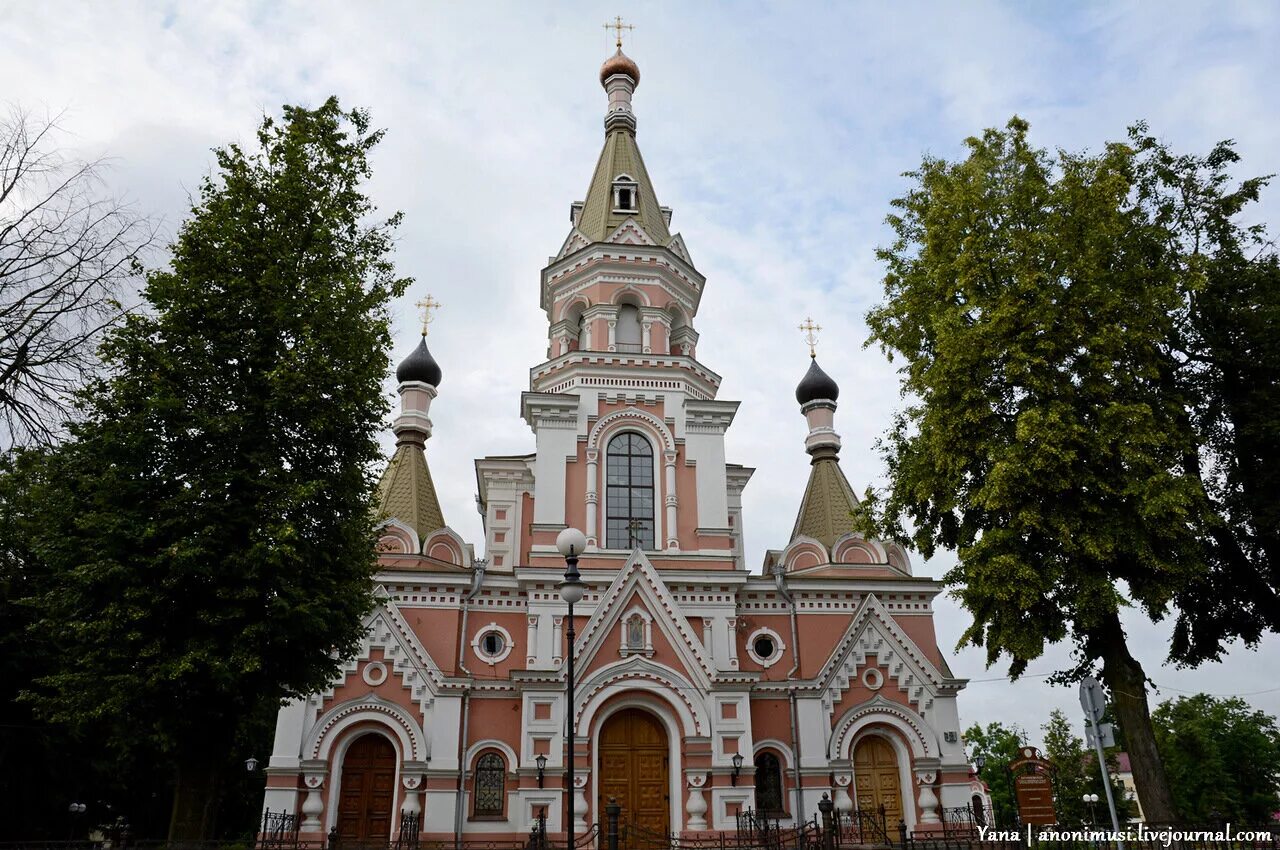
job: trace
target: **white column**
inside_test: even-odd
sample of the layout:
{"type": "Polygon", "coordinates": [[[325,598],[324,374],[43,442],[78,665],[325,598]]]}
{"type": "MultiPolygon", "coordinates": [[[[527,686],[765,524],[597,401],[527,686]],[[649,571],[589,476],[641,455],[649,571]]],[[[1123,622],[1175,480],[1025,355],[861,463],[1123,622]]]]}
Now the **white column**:
{"type": "Polygon", "coordinates": [[[584,529],[588,549],[598,546],[597,523],[597,506],[598,502],[597,485],[597,473],[599,450],[589,448],[586,452],[586,529],[584,529]]]}
{"type": "MultiPolygon", "coordinates": [[[[404,803],[402,807],[402,813],[412,815],[421,814],[421,809],[419,803],[419,793],[418,789],[422,781],[421,776],[413,775],[405,775],[402,782],[405,790],[404,803]]],[[[422,822],[420,818],[419,823],[420,832],[422,822]]]]}
{"type": "Polygon", "coordinates": [[[558,667],[563,662],[563,638],[562,634],[563,616],[552,616],[553,630],[552,644],[553,642],[552,661],[553,665],[558,667]]]}
{"type": "Polygon", "coordinates": [[[582,329],[579,338],[579,350],[591,350],[591,321],[588,319],[584,319],[582,329]]]}
{"type": "Polygon", "coordinates": [[[937,776],[931,772],[921,772],[916,774],[916,778],[919,785],[918,804],[921,811],[921,824],[939,823],[940,819],[937,811],[938,799],[933,790],[933,785],[937,776]]]}
{"type": "Polygon", "coordinates": [[[616,351],[616,319],[609,319],[607,323],[608,327],[608,351],[616,351]]]}
{"type": "Polygon", "coordinates": [[[729,665],[730,669],[738,669],[739,664],[737,653],[737,625],[735,617],[727,617],[728,635],[728,647],[729,665]]]}
{"type": "Polygon", "coordinates": [[[665,504],[666,508],[666,533],[667,539],[666,548],[670,551],[679,551],[677,516],[676,476],[675,472],[676,452],[672,451],[664,451],[666,490],[665,504]]]}
{"type": "Polygon", "coordinates": [[[573,801],[574,827],[575,833],[584,833],[587,829],[586,817],[587,811],[587,803],[585,795],[585,788],[589,777],[584,775],[575,775],[575,788],[573,801]]]}
{"type": "Polygon", "coordinates": [[[322,789],[325,773],[308,770],[303,781],[309,791],[301,809],[303,819],[300,831],[322,831],[323,827],[320,821],[320,816],[324,809],[322,789]]]}
{"type": "Polygon", "coordinates": [[[847,813],[853,811],[854,805],[848,790],[852,783],[851,776],[837,773],[835,777],[835,794],[833,800],[835,810],[839,813],[847,813]]]}
{"type": "Polygon", "coordinates": [[[686,779],[688,787],[688,793],[685,805],[685,811],[687,815],[686,826],[688,830],[700,831],[707,828],[706,814],[708,807],[702,789],[707,777],[706,771],[686,771],[686,779]]]}
{"type": "Polygon", "coordinates": [[[537,662],[537,638],[540,615],[528,615],[527,620],[526,659],[526,666],[531,669],[537,662]]]}
{"type": "Polygon", "coordinates": [[[642,323],[642,353],[651,353],[652,349],[651,342],[651,336],[652,322],[646,321],[642,323]]]}

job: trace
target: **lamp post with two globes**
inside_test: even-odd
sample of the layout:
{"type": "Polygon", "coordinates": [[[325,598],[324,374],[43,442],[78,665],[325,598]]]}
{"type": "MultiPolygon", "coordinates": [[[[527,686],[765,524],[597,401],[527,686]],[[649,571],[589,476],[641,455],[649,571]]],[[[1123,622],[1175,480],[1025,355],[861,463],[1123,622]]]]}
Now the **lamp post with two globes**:
{"type": "Polygon", "coordinates": [[[575,796],[574,777],[574,688],[574,643],[576,635],[574,624],[574,605],[582,599],[584,588],[578,568],[578,556],[586,547],[586,536],[578,529],[570,527],[560,532],[556,540],[557,549],[565,559],[566,567],[563,580],[559,586],[560,596],[568,605],[567,654],[567,702],[565,714],[567,753],[567,791],[566,796],[567,846],[570,850],[574,849],[574,800],[575,796]]]}

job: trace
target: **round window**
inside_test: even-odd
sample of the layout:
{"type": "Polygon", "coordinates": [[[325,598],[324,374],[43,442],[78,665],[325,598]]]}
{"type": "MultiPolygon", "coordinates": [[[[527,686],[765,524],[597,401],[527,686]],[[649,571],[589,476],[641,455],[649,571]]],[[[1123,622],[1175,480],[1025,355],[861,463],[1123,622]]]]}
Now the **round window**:
{"type": "Polygon", "coordinates": [[[776,647],[772,637],[768,635],[760,635],[755,640],[753,646],[756,655],[763,659],[771,659],[776,651],[776,647]]]}
{"type": "Polygon", "coordinates": [[[481,638],[480,647],[483,654],[490,656],[497,656],[501,654],[505,646],[504,638],[500,633],[491,631],[487,633],[481,638]]]}

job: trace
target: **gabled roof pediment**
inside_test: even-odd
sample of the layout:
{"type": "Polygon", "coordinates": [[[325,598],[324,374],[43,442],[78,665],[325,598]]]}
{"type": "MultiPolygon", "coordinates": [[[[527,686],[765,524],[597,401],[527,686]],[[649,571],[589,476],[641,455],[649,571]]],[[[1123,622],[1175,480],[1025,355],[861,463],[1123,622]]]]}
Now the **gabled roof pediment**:
{"type": "Polygon", "coordinates": [[[675,234],[667,244],[667,247],[674,253],[692,266],[693,262],[683,238],[681,234],[675,234]]]}
{"type": "Polygon", "coordinates": [[[620,244],[655,245],[654,241],[643,229],[639,222],[633,217],[629,217],[616,228],[605,240],[606,242],[620,244]]]}
{"type": "Polygon", "coordinates": [[[651,618],[651,628],[661,633],[673,650],[682,668],[681,673],[695,683],[708,686],[714,673],[707,652],[682,613],[676,601],[645,554],[636,549],[610,585],[602,594],[594,612],[582,629],[575,647],[577,663],[582,670],[589,670],[594,659],[602,652],[610,652],[607,637],[624,617],[640,606],[651,618]]]}
{"type": "Polygon", "coordinates": [[[569,233],[556,256],[554,260],[559,260],[589,245],[590,241],[574,226],[569,233]]]}
{"type": "Polygon", "coordinates": [[[921,649],[897,624],[890,613],[874,594],[868,593],[850,621],[849,625],[816,678],[824,689],[823,702],[829,714],[858,674],[858,670],[868,664],[868,658],[874,656],[875,665],[888,668],[890,681],[907,694],[909,702],[917,707],[922,715],[932,707],[933,700],[942,688],[954,681],[935,666],[921,649]]]}
{"type": "Polygon", "coordinates": [[[337,688],[345,683],[358,669],[360,662],[370,659],[374,649],[382,649],[384,662],[392,668],[392,674],[399,676],[403,685],[411,690],[413,700],[425,708],[444,686],[444,675],[407,623],[384,587],[380,585],[374,590],[378,603],[365,618],[366,631],[359,648],[321,695],[322,700],[331,700],[337,688]]]}

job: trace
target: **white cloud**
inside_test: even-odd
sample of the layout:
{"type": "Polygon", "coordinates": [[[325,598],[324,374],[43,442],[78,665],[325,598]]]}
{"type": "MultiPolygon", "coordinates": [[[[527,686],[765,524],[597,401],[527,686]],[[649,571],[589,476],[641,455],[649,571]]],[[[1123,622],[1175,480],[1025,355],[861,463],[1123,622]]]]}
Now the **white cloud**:
{"type": "MultiPolygon", "coordinates": [[[[963,4],[709,4],[682,8],[641,2],[630,11],[638,26],[629,50],[644,71],[636,99],[640,140],[652,178],[708,282],[698,324],[701,359],[724,376],[722,396],[744,402],[728,441],[729,460],[759,467],[745,500],[748,561],[757,568],[764,550],[785,544],[809,467],[801,445],[805,427],[790,393],[808,364],[795,325],[810,313],[824,325],[821,362],[840,383],[844,469],[856,487],[882,483],[883,466],[872,447],[899,403],[895,371],[875,348],[864,350],[864,312],[881,296],[874,248],[888,239],[882,217],[924,151],[954,157],[962,139],[1017,112],[1029,118],[1041,144],[1096,148],[1141,116],[1177,147],[1202,147],[1222,137],[1237,137],[1249,173],[1280,172],[1280,130],[1269,89],[1277,73],[1278,12],[1264,4],[1061,7],[963,4]]],[[[9,96],[29,105],[70,106],[67,123],[87,150],[117,157],[116,183],[175,226],[218,144],[250,138],[259,118],[287,102],[317,103],[330,93],[368,109],[389,134],[376,156],[372,191],[382,210],[405,210],[397,263],[419,283],[398,307],[397,358],[416,344],[412,303],[429,290],[445,305],[429,341],[444,370],[429,455],[448,521],[470,541],[479,542],[473,457],[530,451],[533,438],[517,413],[528,370],[545,355],[545,320],[538,308],[538,271],[566,234],[568,204],[582,196],[599,151],[604,100],[595,71],[611,46],[599,25],[616,11],[597,3],[525,4],[25,3],[0,11],[7,44],[0,61],[9,96]]],[[[1280,680],[1280,642],[1272,638],[1258,655],[1236,650],[1224,663],[1186,672],[1161,668],[1168,630],[1129,618],[1133,650],[1160,684],[1219,692],[1251,691],[1280,680]]],[[[1076,715],[1074,694],[1031,679],[1018,683],[974,683],[961,703],[965,719],[1007,719],[1035,730],[1051,705],[1076,715]]],[[[936,618],[944,650],[958,639],[968,617],[948,602],[936,618]]],[[[980,651],[955,654],[956,673],[987,679],[980,651]]],[[[1258,706],[1280,714],[1280,693],[1250,697],[1258,706]]],[[[1054,670],[1066,651],[1057,647],[1033,672],[1054,670]]],[[[1260,212],[1276,221],[1277,202],[1270,198],[1260,212]]],[[[945,558],[920,569],[940,576],[945,558]]]]}

